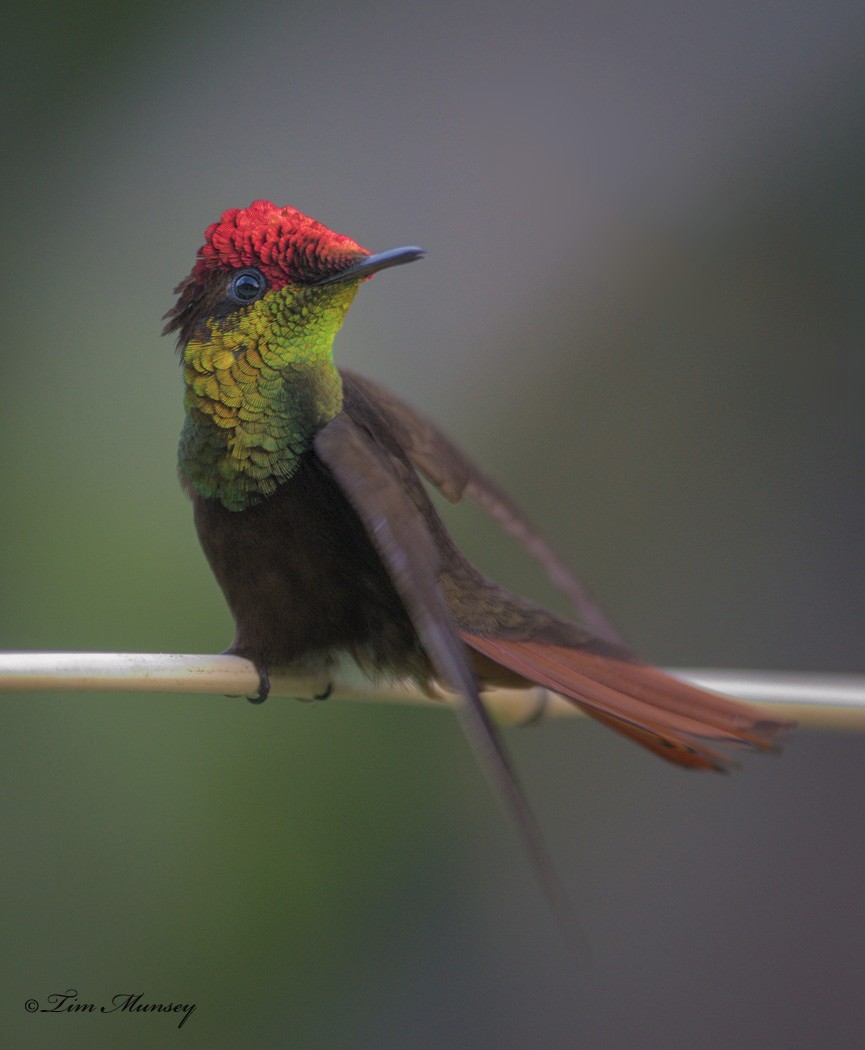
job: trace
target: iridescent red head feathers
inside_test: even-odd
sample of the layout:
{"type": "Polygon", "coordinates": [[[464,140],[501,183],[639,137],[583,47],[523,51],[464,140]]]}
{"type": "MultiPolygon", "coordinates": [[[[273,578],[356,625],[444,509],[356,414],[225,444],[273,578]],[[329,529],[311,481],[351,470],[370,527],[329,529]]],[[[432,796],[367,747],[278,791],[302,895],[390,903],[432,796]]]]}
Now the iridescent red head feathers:
{"type": "Polygon", "coordinates": [[[245,209],[226,209],[219,221],[207,227],[204,245],[199,249],[193,270],[175,289],[179,299],[165,317],[164,333],[178,331],[178,347],[183,346],[211,318],[225,316],[226,275],[243,268],[254,267],[264,275],[270,290],[278,290],[288,285],[311,286],[336,278],[358,264],[374,257],[349,237],[336,233],[291,206],[279,207],[268,201],[257,200],[245,209]]]}
{"type": "Polygon", "coordinates": [[[208,227],[205,234],[205,243],[199,251],[193,276],[200,278],[213,269],[228,270],[251,266],[259,267],[273,287],[280,287],[288,283],[313,283],[344,270],[370,253],[347,236],[337,233],[292,207],[278,207],[268,201],[258,200],[243,209],[232,208],[224,212],[219,221],[208,227]]]}

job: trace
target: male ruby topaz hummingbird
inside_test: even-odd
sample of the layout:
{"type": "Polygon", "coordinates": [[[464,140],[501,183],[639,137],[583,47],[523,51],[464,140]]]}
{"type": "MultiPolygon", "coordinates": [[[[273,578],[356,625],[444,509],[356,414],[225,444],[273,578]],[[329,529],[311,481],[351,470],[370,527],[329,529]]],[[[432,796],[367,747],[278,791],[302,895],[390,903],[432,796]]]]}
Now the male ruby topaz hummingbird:
{"type": "Polygon", "coordinates": [[[423,686],[434,680],[457,692],[463,726],[486,772],[517,820],[548,890],[559,895],[529,809],[478,691],[485,686],[541,685],[570,699],[584,712],[672,763],[692,769],[724,769],[729,746],[767,748],[786,724],[670,677],[635,658],[569,572],[507,497],[428,418],[376,383],[334,365],[332,343],[361,284],[381,270],[422,258],[423,250],[412,246],[374,254],[290,207],[257,201],[244,209],[230,209],[208,228],[192,272],[177,287],[178,300],[167,316],[166,332],[177,332],[185,386],[185,419],[179,449],[179,476],[193,503],[197,535],[233,615],[236,631],[228,652],[249,658],[260,671],[260,700],[268,690],[268,669],[291,665],[325,673],[340,654],[348,654],[371,676],[411,677],[423,686]],[[423,478],[454,502],[468,493],[527,546],[574,601],[580,622],[570,622],[500,587],[480,573],[458,549],[429,499],[423,478]]]}

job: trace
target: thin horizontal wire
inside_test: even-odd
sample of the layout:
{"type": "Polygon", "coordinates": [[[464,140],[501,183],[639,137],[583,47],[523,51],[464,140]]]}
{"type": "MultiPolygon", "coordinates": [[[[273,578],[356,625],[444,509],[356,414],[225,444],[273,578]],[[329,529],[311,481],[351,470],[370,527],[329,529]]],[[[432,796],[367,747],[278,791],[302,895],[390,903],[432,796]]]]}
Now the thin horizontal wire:
{"type": "MultiPolygon", "coordinates": [[[[0,652],[0,691],[102,691],[203,693],[239,696],[256,694],[259,684],[258,674],[250,661],[232,656],[169,654],[33,652],[0,652]]],[[[865,674],[751,671],[718,669],[678,668],[667,672],[708,689],[771,708],[773,712],[814,727],[865,730],[865,674]]],[[[331,683],[319,676],[274,674],[271,679],[271,696],[310,699],[327,692],[330,699],[437,705],[452,698],[444,690],[425,691],[406,681],[372,683],[342,667],[331,683]]],[[[484,692],[485,701],[498,720],[506,723],[523,721],[542,711],[544,717],[580,715],[579,709],[563,698],[538,687],[530,689],[497,689],[484,692]]]]}
{"type": "Polygon", "coordinates": [[[717,669],[680,668],[668,672],[703,687],[759,703],[799,705],[820,705],[857,707],[865,706],[865,675],[837,673],[752,671],[717,669]]]}

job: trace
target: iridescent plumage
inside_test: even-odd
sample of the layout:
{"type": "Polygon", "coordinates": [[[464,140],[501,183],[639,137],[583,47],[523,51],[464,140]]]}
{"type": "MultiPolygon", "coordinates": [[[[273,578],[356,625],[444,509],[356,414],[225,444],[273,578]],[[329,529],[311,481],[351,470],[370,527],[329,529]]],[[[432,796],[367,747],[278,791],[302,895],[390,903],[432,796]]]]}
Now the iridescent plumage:
{"type": "Polygon", "coordinates": [[[232,651],[252,658],[260,668],[300,661],[324,669],[343,651],[371,672],[439,679],[461,694],[464,726],[486,770],[516,815],[551,896],[559,894],[521,793],[478,695],[478,679],[487,684],[542,684],[569,697],[593,717],[684,768],[725,768],[727,746],[768,747],[785,725],[732,701],[675,681],[636,659],[559,559],[504,494],[424,416],[382,388],[333,364],[332,343],[361,282],[378,270],[419,257],[419,248],[374,255],[295,210],[257,201],[247,209],[227,211],[208,231],[192,272],[181,284],[165,330],[178,332],[184,367],[186,417],[179,455],[181,477],[193,500],[199,538],[236,620],[232,651]],[[574,601],[585,627],[563,619],[489,581],[463,557],[430,502],[421,474],[454,501],[468,492],[526,544],[574,601]]]}

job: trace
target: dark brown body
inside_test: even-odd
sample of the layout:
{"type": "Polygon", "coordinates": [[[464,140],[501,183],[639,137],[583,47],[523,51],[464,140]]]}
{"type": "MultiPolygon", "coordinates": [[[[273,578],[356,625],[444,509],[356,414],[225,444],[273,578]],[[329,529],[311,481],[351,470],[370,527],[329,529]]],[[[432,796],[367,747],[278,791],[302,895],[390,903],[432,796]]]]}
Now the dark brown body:
{"type": "MultiPolygon", "coordinates": [[[[299,470],[270,497],[243,512],[228,511],[221,503],[192,493],[198,537],[235,619],[236,632],[230,651],[249,657],[259,666],[280,667],[299,661],[310,668],[325,667],[339,651],[348,652],[367,670],[428,679],[432,669],[389,575],[364,526],[327,467],[312,450],[303,457],[299,470]]],[[[470,565],[452,541],[416,473],[379,410],[351,374],[344,374],[345,412],[374,438],[402,468],[402,482],[433,538],[439,562],[438,577],[453,618],[459,629],[489,637],[530,639],[626,655],[577,627],[495,585],[470,565]]],[[[521,679],[502,667],[493,668],[478,654],[475,662],[486,681],[511,682],[521,679]]]]}
{"type": "Polygon", "coordinates": [[[785,724],[690,686],[636,660],[572,574],[507,496],[425,416],[370,380],[333,367],[330,344],[361,281],[384,268],[421,258],[423,251],[412,246],[375,255],[294,210],[258,200],[247,209],[230,209],[208,228],[193,271],[178,287],[165,331],[177,331],[184,354],[187,420],[180,449],[181,476],[192,499],[199,539],[236,622],[230,651],[251,658],[259,671],[259,702],[269,691],[268,669],[288,667],[314,674],[327,670],[334,657],[347,652],[368,672],[437,680],[456,693],[456,709],[479,761],[520,828],[547,894],[561,916],[568,917],[567,904],[522,791],[479,693],[479,684],[537,684],[566,696],[590,715],[669,761],[690,769],[723,769],[729,760],[715,745],[768,747],[785,724]],[[470,495],[535,556],[570,600],[588,631],[510,593],[482,576],[457,549],[427,495],[421,476],[453,501],[470,495]],[[268,491],[281,471],[292,475],[256,505],[245,496],[268,491]]]}
{"type": "Polygon", "coordinates": [[[418,639],[389,578],[362,525],[326,468],[311,451],[305,456],[298,472],[265,501],[240,513],[227,510],[220,502],[193,495],[195,521],[200,541],[235,619],[236,633],[230,650],[251,658],[257,665],[280,666],[300,660],[324,666],[333,650],[347,650],[366,666],[405,673],[424,666],[418,639]]]}
{"type": "Polygon", "coordinates": [[[724,768],[728,758],[699,741],[703,737],[721,744],[767,747],[786,724],[672,678],[638,660],[625,647],[560,618],[488,580],[469,563],[451,540],[420,479],[419,471],[453,499],[473,488],[492,514],[518,535],[524,527],[498,491],[427,419],[376,384],[344,371],[344,407],[317,435],[293,476],[261,503],[236,513],[191,491],[200,541],[236,621],[236,634],[229,651],[250,658],[262,671],[293,665],[307,673],[325,672],[336,656],[347,652],[366,672],[428,680],[433,676],[477,698],[474,676],[486,685],[538,684],[569,697],[593,717],[672,762],[690,768],[724,768]]]}

